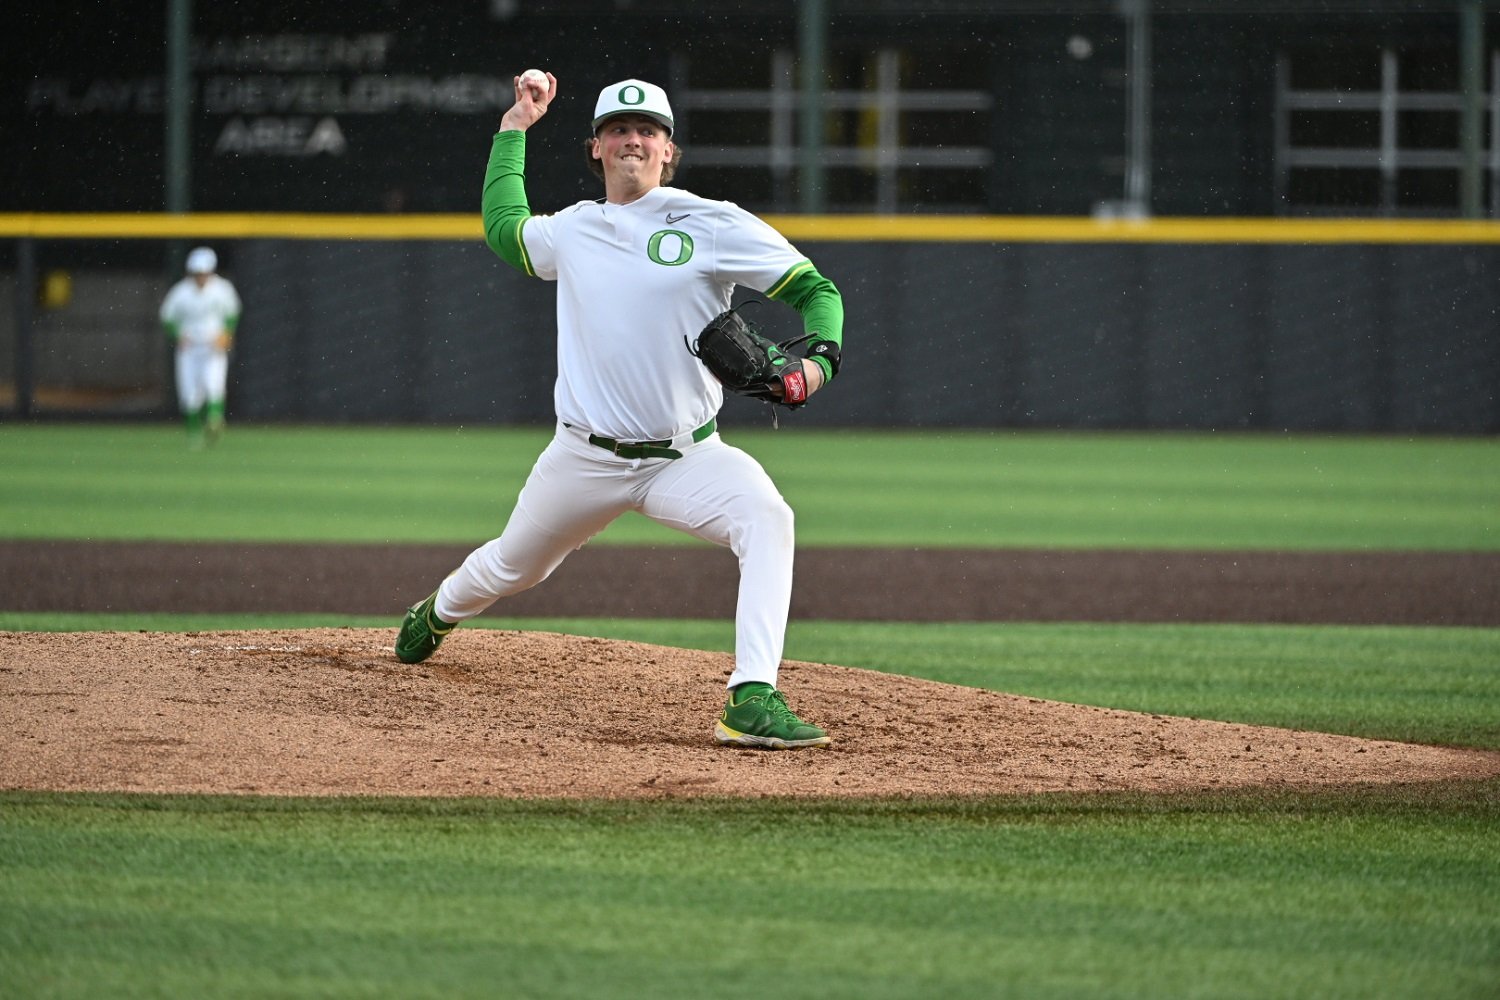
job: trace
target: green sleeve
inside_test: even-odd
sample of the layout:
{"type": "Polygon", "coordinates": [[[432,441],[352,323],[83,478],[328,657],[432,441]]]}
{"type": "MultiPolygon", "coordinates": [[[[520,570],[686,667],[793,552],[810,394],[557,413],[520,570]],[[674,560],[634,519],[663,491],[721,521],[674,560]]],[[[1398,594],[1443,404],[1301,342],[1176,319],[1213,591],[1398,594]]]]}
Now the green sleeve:
{"type": "Polygon", "coordinates": [[[161,324],[171,340],[176,341],[179,336],[179,323],[169,320],[163,320],[161,324]]]}
{"type": "MultiPolygon", "coordinates": [[[[765,293],[772,299],[784,302],[796,309],[803,318],[804,332],[811,334],[810,343],[822,341],[831,342],[841,349],[844,317],[842,298],[836,286],[817,271],[810,261],[803,261],[788,271],[765,293]]],[[[831,380],[835,373],[831,364],[826,358],[814,357],[813,361],[823,369],[825,381],[831,380]]]]}
{"type": "Polygon", "coordinates": [[[225,316],[224,324],[226,329],[230,334],[234,334],[237,330],[237,325],[240,318],[240,314],[236,313],[225,316]]]}
{"type": "Polygon", "coordinates": [[[535,275],[520,234],[530,214],[524,183],[525,133],[516,129],[497,133],[494,138],[484,182],[482,201],[483,221],[487,245],[506,263],[528,275],[535,275]]]}

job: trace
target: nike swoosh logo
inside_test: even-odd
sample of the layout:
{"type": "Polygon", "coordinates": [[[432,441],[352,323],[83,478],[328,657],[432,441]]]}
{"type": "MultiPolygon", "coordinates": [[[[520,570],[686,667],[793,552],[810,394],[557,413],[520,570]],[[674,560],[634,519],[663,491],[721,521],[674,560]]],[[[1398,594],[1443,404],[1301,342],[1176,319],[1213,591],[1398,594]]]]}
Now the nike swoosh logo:
{"type": "Polygon", "coordinates": [[[671,213],[667,213],[666,218],[666,224],[674,224],[691,215],[691,213],[683,213],[685,214],[675,216],[671,213]]]}

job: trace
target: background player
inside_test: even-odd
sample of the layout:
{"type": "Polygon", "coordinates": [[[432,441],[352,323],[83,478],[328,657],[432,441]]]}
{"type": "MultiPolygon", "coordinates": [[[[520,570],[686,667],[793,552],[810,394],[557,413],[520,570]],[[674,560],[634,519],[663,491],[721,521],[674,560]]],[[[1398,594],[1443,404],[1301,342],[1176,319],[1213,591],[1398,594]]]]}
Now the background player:
{"type": "Polygon", "coordinates": [[[475,550],[428,598],[407,610],[395,651],[405,663],[426,659],[456,624],[547,578],[567,556],[623,513],[634,509],[660,523],[731,548],[739,559],[735,662],[726,705],[713,730],[718,743],[779,749],[828,745],[826,732],[797,718],[776,688],[792,585],[794,536],[792,512],[757,461],[721,440],[715,423],[724,390],[684,345],[730,304],[735,285],[745,285],[797,309],[818,355],[801,361],[809,394],[836,375],[844,321],[841,294],[784,237],[740,207],[668,187],[679,159],[668,96],[656,85],[633,79],[606,86],[598,97],[586,146],[590,166],[605,182],[605,199],[578,203],[553,215],[531,215],[524,188],[525,132],[543,116],[558,92],[555,76],[529,73],[515,79],[515,99],[493,141],[482,197],[487,242],[503,260],[525,273],[557,282],[558,376],[555,384],[556,434],[538,460],[501,535],[475,550]]]}
{"type": "Polygon", "coordinates": [[[192,249],[186,260],[187,275],[171,287],[160,308],[160,319],[175,345],[175,376],[179,402],[192,448],[216,442],[224,429],[228,358],[241,312],[241,301],[233,284],[217,274],[217,255],[209,246],[192,249]]]}

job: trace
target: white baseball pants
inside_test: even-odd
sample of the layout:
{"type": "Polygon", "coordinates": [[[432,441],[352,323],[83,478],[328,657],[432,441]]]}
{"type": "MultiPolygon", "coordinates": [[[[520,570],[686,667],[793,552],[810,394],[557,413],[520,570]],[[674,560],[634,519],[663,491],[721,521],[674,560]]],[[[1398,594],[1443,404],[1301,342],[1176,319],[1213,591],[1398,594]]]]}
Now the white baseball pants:
{"type": "Polygon", "coordinates": [[[476,616],[499,599],[526,590],[544,580],[573,552],[626,511],[635,510],[661,524],[730,548],[739,559],[740,573],[736,617],[736,664],[728,686],[754,681],[775,685],[782,656],[793,579],[794,519],[792,511],[759,463],[744,451],[723,443],[717,432],[698,443],[674,443],[683,458],[626,459],[588,442],[588,431],[559,425],[555,436],[537,460],[502,534],[475,550],[440,587],[434,609],[439,618],[453,623],[476,616]]]}
{"type": "Polygon", "coordinates": [[[206,403],[223,401],[226,393],[228,362],[228,354],[209,344],[187,346],[176,351],[175,372],[180,409],[184,414],[196,411],[206,403]]]}

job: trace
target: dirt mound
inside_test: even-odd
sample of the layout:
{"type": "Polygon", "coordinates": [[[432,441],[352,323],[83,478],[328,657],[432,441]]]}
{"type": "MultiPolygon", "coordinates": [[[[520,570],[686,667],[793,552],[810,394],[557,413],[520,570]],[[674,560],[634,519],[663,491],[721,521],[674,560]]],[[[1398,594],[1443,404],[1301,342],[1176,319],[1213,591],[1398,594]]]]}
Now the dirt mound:
{"type": "Polygon", "coordinates": [[[800,715],[828,728],[836,741],[831,749],[783,753],[718,748],[709,735],[733,661],[729,655],[546,633],[466,629],[425,665],[405,666],[392,656],[393,628],[193,633],[0,633],[0,784],[7,788],[192,793],[574,797],[955,795],[1070,790],[1174,790],[1417,781],[1500,776],[1500,755],[1084,707],[823,664],[787,662],[781,682],[800,715]]]}

